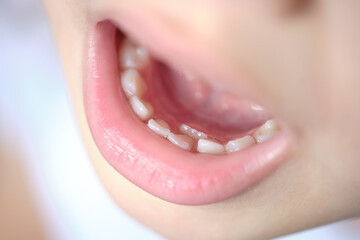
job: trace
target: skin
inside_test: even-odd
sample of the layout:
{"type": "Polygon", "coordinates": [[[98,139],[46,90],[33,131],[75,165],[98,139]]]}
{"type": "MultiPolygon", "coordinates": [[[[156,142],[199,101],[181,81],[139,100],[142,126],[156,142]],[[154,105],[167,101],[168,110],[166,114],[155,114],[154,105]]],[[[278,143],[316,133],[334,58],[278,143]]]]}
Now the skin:
{"type": "MultiPolygon", "coordinates": [[[[266,1],[208,1],[114,0],[62,1],[44,0],[66,72],[72,100],[84,141],[95,169],[108,192],[122,209],[139,221],[169,239],[261,239],[274,237],[360,215],[360,178],[358,174],[360,167],[359,133],[360,111],[359,103],[360,75],[360,2],[355,0],[299,1],[272,0],[266,1]],[[88,32],[99,21],[117,11],[141,12],[143,19],[154,21],[154,27],[179,41],[191,42],[193,48],[210,57],[216,57],[217,61],[233,77],[229,80],[217,81],[220,85],[228,87],[239,93],[244,91],[283,122],[283,126],[292,133],[296,146],[290,158],[273,174],[246,192],[226,201],[204,206],[184,206],[172,204],[156,198],[133,185],[112,169],[99,152],[91,136],[84,113],[82,90],[83,72],[87,48],[88,32]],[[245,71],[248,77],[242,80],[245,71]]],[[[206,65],[201,68],[206,72],[206,65]]]]}

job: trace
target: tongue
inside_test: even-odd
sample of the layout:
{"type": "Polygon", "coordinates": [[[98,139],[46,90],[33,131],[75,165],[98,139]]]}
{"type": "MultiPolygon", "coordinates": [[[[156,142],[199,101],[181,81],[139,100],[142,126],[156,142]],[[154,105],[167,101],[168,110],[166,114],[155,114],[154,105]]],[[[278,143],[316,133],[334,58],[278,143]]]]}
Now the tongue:
{"type": "Polygon", "coordinates": [[[148,75],[146,78],[150,87],[149,96],[158,116],[166,120],[176,127],[183,123],[185,123],[199,130],[207,133],[211,136],[220,140],[241,136],[264,123],[269,117],[265,110],[261,107],[247,100],[225,91],[220,91],[214,88],[206,81],[184,70],[178,71],[172,70],[160,63],[154,62],[151,67],[148,75]]]}

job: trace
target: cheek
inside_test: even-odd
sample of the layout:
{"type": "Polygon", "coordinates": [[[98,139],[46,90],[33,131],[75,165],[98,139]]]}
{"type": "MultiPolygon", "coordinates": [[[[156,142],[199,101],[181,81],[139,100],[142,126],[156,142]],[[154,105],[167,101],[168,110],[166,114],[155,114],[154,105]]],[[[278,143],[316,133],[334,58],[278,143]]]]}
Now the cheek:
{"type": "Polygon", "coordinates": [[[320,66],[319,57],[319,52],[314,44],[315,40],[313,36],[313,29],[307,29],[307,25],[302,23],[298,25],[291,26],[287,29],[280,29],[276,26],[277,22],[266,19],[245,19],[241,22],[251,22],[253,23],[242,26],[232,24],[222,29],[232,29],[227,31],[223,31],[222,37],[217,39],[217,45],[213,48],[219,50],[219,58],[229,66],[233,75],[245,77],[243,79],[229,78],[234,80],[228,84],[236,91],[242,91],[244,85],[242,81],[245,79],[252,88],[256,101],[267,108],[273,113],[293,123],[309,124],[313,124],[311,119],[306,119],[311,115],[319,113],[317,110],[326,108],[325,102],[327,97],[324,93],[324,87],[319,79],[317,71],[320,66]]]}

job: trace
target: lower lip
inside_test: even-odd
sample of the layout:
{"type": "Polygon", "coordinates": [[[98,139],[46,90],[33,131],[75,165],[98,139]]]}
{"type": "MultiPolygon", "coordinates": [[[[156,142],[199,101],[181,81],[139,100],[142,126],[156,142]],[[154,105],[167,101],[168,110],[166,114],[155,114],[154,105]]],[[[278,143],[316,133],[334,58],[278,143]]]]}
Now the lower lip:
{"type": "Polygon", "coordinates": [[[161,199],[178,204],[193,205],[209,204],[225,200],[243,192],[273,172],[286,158],[289,148],[289,138],[286,132],[282,131],[270,140],[245,150],[230,154],[217,156],[191,153],[183,150],[154,135],[133,113],[126,100],[120,92],[118,87],[119,73],[115,36],[116,28],[110,22],[100,22],[91,33],[88,49],[88,60],[85,71],[84,88],[84,99],[86,115],[93,138],[102,155],[114,169],[133,183],[147,192],[161,199]]]}

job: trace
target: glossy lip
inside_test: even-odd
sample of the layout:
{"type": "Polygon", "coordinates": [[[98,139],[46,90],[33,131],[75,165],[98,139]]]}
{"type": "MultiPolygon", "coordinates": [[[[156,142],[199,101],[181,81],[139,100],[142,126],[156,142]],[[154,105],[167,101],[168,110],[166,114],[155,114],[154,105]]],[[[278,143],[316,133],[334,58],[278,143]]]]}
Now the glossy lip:
{"type": "Polygon", "coordinates": [[[96,144],[103,156],[114,169],[136,185],[152,195],[173,203],[189,205],[198,205],[214,203],[224,200],[239,194],[263,179],[272,172],[286,159],[290,144],[290,138],[286,131],[282,131],[269,141],[236,153],[226,155],[214,156],[187,152],[171,144],[149,131],[144,123],[134,115],[125,98],[118,89],[119,71],[115,40],[116,28],[109,22],[98,23],[90,36],[87,66],[85,70],[84,93],[85,110],[90,129],[96,144]]]}

